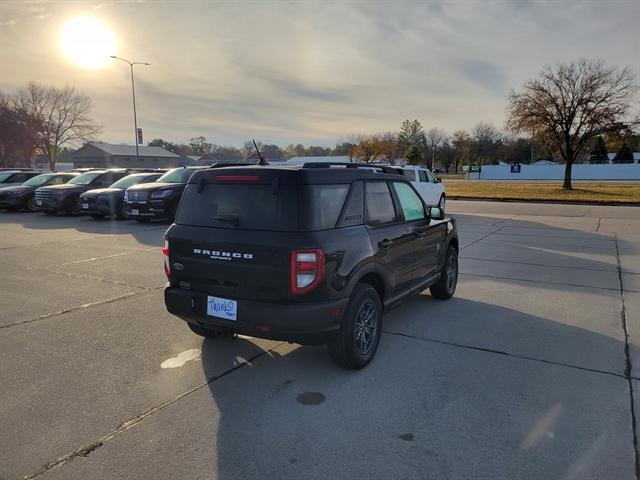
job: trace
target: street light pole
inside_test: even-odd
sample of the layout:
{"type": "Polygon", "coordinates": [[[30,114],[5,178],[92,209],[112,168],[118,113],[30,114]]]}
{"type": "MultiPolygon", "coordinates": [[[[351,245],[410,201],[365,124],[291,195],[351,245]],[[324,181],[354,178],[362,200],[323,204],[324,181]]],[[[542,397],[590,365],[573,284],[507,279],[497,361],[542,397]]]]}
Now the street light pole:
{"type": "Polygon", "coordinates": [[[130,68],[131,75],[132,93],[133,104],[134,122],[134,134],[136,149],[136,158],[139,159],[139,148],[138,137],[137,116],[136,112],[135,89],[134,78],[133,65],[142,65],[149,66],[151,63],[141,62],[132,62],[123,58],[112,55],[111,54],[110,58],[121,60],[129,64],[130,68]]]}

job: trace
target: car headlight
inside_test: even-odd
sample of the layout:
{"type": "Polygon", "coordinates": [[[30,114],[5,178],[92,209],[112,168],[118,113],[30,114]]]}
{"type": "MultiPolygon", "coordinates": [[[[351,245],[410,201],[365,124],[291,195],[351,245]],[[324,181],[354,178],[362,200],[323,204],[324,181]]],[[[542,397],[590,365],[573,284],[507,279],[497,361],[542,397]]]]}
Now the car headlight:
{"type": "Polygon", "coordinates": [[[154,199],[166,198],[167,197],[173,193],[173,190],[169,189],[164,189],[166,190],[161,190],[155,191],[151,193],[151,198],[154,199]]]}
{"type": "Polygon", "coordinates": [[[26,190],[16,190],[12,191],[8,191],[5,193],[9,196],[17,196],[22,195],[28,191],[26,190]]]}

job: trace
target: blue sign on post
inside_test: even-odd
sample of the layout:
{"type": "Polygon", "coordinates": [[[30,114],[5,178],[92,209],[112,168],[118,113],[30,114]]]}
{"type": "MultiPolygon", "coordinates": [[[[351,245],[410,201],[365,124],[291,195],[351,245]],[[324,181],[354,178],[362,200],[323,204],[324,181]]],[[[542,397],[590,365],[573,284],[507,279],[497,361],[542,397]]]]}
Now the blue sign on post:
{"type": "Polygon", "coordinates": [[[521,165],[519,164],[512,164],[511,167],[511,173],[521,173],[521,165]]]}

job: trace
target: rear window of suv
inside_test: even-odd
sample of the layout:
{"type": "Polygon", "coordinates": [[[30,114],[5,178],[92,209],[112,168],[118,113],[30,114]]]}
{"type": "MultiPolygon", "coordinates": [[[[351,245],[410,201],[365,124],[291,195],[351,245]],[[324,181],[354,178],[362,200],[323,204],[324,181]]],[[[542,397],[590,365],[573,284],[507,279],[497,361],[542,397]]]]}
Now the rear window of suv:
{"type": "Polygon", "coordinates": [[[233,228],[257,230],[284,231],[297,231],[297,207],[296,188],[292,185],[281,185],[275,194],[271,185],[242,184],[206,184],[199,193],[197,184],[189,184],[182,197],[176,221],[180,224],[221,228],[233,228]]]}
{"type": "Polygon", "coordinates": [[[349,191],[350,184],[310,185],[280,185],[275,193],[272,185],[240,184],[206,184],[199,193],[197,184],[189,184],[183,195],[177,217],[177,223],[186,225],[257,230],[280,231],[312,231],[328,229],[335,227],[349,191]]]}

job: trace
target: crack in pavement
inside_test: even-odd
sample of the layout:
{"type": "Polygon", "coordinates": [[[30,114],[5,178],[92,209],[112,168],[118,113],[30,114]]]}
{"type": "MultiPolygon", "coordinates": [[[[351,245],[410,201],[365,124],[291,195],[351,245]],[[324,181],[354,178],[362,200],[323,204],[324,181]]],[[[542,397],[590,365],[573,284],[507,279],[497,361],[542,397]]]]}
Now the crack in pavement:
{"type": "MultiPolygon", "coordinates": [[[[50,273],[56,275],[62,275],[81,280],[86,279],[98,281],[110,284],[143,290],[147,290],[149,288],[143,286],[130,284],[130,283],[114,280],[112,280],[92,275],[68,272],[53,269],[62,265],[60,264],[50,267],[33,267],[23,266],[0,259],[0,263],[1,263],[15,267],[19,267],[26,271],[40,271],[50,273]]],[[[115,254],[114,256],[123,255],[121,254],[115,254]]],[[[92,260],[91,258],[86,261],[92,260]]],[[[136,253],[135,251],[130,253],[136,253]]]]}
{"type": "Polygon", "coordinates": [[[615,267],[611,267],[610,269],[587,267],[567,266],[546,264],[542,263],[537,263],[517,261],[507,260],[493,259],[473,257],[465,256],[461,255],[460,258],[465,259],[485,261],[489,262],[493,262],[524,265],[537,266],[566,269],[573,270],[585,270],[594,271],[611,272],[615,270],[615,267]]]}
{"type": "Polygon", "coordinates": [[[474,274],[470,273],[460,272],[459,275],[462,276],[466,276],[482,278],[487,278],[501,280],[508,280],[526,282],[539,284],[546,285],[557,285],[568,286],[598,290],[603,290],[618,291],[618,287],[598,287],[586,285],[563,282],[544,281],[502,276],[492,275],[474,274]]]}
{"type": "Polygon", "coordinates": [[[460,248],[461,251],[471,246],[476,244],[494,234],[498,232],[504,228],[504,226],[502,226],[495,230],[488,233],[477,240],[474,241],[469,244],[464,246],[460,248]]]}
{"type": "Polygon", "coordinates": [[[632,377],[632,371],[633,367],[630,356],[629,333],[626,312],[626,306],[625,301],[622,269],[620,255],[618,238],[616,234],[615,238],[619,285],[619,290],[621,301],[621,309],[620,311],[621,323],[624,334],[625,340],[624,350],[626,363],[625,372],[625,377],[627,381],[629,391],[631,416],[633,439],[633,443],[635,458],[635,475],[637,480],[640,479],[640,453],[638,447],[638,439],[634,395],[634,391],[632,377]]]}
{"type": "Polygon", "coordinates": [[[383,333],[433,343],[464,349],[500,355],[547,364],[559,366],[594,373],[612,376],[622,379],[627,379],[624,374],[603,370],[589,368],[567,363],[555,361],[534,357],[527,356],[490,348],[473,346],[459,343],[407,334],[393,331],[383,330],[383,333]]]}
{"type": "Polygon", "coordinates": [[[8,328],[22,325],[55,317],[79,310],[116,302],[125,299],[140,295],[140,296],[158,291],[164,288],[164,286],[147,289],[141,289],[137,292],[129,293],[103,300],[96,301],[55,312],[28,319],[23,320],[9,324],[4,325],[0,325],[0,330],[8,328]]]}
{"type": "MultiPolygon", "coordinates": [[[[106,233],[88,234],[88,236],[74,237],[69,239],[46,241],[6,247],[0,247],[0,251],[8,250],[17,248],[34,247],[62,243],[72,242],[91,239],[109,237],[116,237],[120,235],[133,235],[140,232],[159,231],[169,227],[154,227],[152,228],[142,229],[134,232],[106,233]]],[[[71,226],[67,228],[76,228],[71,226]]]]}
{"type": "Polygon", "coordinates": [[[271,352],[285,343],[281,342],[274,346],[257,354],[227,370],[206,380],[207,381],[182,393],[169,400],[159,404],[128,420],[122,423],[115,429],[90,444],[82,446],[69,453],[62,456],[42,466],[40,469],[33,473],[22,477],[23,480],[30,480],[39,476],[53,469],[64,465],[81,456],[87,457],[94,451],[103,446],[118,435],[135,426],[150,416],[172,405],[191,394],[232,373],[242,368],[247,365],[251,365],[253,361],[271,352]]]}

